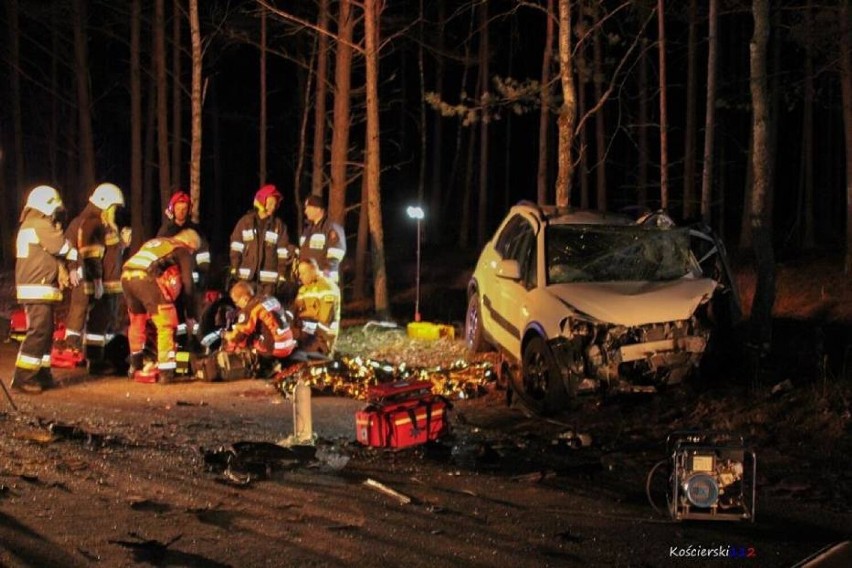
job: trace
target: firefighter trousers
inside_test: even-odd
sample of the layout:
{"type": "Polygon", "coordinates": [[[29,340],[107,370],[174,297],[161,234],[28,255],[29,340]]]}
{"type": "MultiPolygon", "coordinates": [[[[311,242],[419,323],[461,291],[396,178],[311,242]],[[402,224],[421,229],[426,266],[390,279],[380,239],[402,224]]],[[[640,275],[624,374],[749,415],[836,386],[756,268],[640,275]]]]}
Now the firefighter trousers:
{"type": "Polygon", "coordinates": [[[87,360],[102,361],[108,334],[113,331],[113,323],[116,319],[117,294],[104,293],[102,297],[97,299],[90,295],[85,293],[83,286],[76,286],[71,293],[71,299],[66,324],[66,342],[69,347],[77,349],[85,347],[87,360]]]}
{"type": "MultiPolygon", "coordinates": [[[[128,339],[131,355],[142,352],[146,345],[148,320],[153,323],[156,333],[157,366],[159,371],[174,371],[176,367],[175,333],[178,323],[177,311],[173,302],[166,299],[154,278],[149,276],[122,275],[122,285],[129,315],[128,339]]],[[[135,270],[132,274],[138,274],[135,270]]]]}
{"type": "Polygon", "coordinates": [[[54,311],[55,305],[51,303],[32,303],[24,305],[28,320],[28,326],[25,337],[20,347],[15,366],[13,380],[21,383],[34,382],[41,369],[50,370],[51,361],[50,357],[54,328],[54,311]]]}

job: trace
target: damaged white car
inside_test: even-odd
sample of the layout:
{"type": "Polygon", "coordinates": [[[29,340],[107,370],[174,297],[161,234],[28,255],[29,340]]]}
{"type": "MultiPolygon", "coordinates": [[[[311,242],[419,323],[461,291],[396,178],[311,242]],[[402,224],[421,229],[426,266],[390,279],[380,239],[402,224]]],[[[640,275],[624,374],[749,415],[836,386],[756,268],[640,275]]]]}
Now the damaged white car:
{"type": "Polygon", "coordinates": [[[663,213],[648,214],[635,219],[627,215],[558,209],[524,202],[513,207],[481,254],[468,289],[465,339],[471,352],[496,347],[504,356],[503,374],[509,376],[513,388],[534,411],[545,412],[559,410],[580,392],[645,392],[681,382],[697,366],[707,346],[713,322],[714,298],[724,297],[727,314],[738,313],[739,307],[721,242],[705,227],[678,227],[663,213]]]}

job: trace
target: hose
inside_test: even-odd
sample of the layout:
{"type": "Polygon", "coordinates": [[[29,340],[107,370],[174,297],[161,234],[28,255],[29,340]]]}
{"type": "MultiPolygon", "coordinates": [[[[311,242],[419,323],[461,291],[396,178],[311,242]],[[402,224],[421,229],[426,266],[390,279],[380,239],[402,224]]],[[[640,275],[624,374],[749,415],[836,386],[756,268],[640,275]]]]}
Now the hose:
{"type": "Polygon", "coordinates": [[[663,515],[667,515],[667,513],[659,508],[654,501],[651,492],[651,485],[653,477],[656,472],[658,468],[668,463],[668,460],[661,460],[654,465],[650,470],[646,479],[646,496],[651,506],[658,514],[663,515]]]}

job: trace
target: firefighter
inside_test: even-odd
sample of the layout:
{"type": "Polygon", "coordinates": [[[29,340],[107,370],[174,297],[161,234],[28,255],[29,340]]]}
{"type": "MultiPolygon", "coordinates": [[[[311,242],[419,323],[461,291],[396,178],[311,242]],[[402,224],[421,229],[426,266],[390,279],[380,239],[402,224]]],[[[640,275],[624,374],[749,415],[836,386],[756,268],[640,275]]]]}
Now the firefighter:
{"type": "MultiPolygon", "coordinates": [[[[182,230],[187,228],[195,230],[201,238],[201,244],[194,257],[195,263],[192,274],[194,285],[194,300],[196,313],[201,314],[203,309],[204,297],[211,260],[209,245],[198,224],[192,221],[190,217],[192,202],[189,194],[181,190],[176,190],[170,199],[167,207],[164,212],[165,219],[157,234],[158,237],[172,237],[182,230]]],[[[197,329],[187,330],[186,323],[182,321],[178,326],[176,334],[179,341],[197,333],[197,329]]],[[[179,313],[183,310],[178,306],[179,313]]]]}
{"type": "Polygon", "coordinates": [[[333,282],[340,285],[339,266],[346,253],[346,238],[343,228],[329,219],[326,206],[322,197],[318,195],[309,195],[305,201],[304,210],[306,221],[299,242],[300,247],[299,254],[300,258],[314,258],[323,274],[333,282]]]}
{"type": "Polygon", "coordinates": [[[241,217],[232,231],[230,246],[230,280],[234,282],[240,280],[252,283],[258,294],[274,295],[279,287],[285,286],[291,259],[291,253],[286,224],[274,214],[283,198],[274,185],[265,185],[254,195],[254,209],[241,217]]]}
{"type": "Polygon", "coordinates": [[[255,295],[251,283],[240,281],[231,287],[229,294],[239,311],[237,318],[230,331],[225,332],[224,337],[226,350],[231,351],[242,349],[250,349],[260,357],[261,364],[260,375],[267,376],[277,360],[288,357],[296,347],[296,342],[289,324],[291,318],[275,296],[255,295]]]}
{"type": "Polygon", "coordinates": [[[117,318],[118,299],[121,292],[121,273],[123,260],[131,238],[130,229],[120,229],[116,220],[119,209],[124,207],[125,201],[121,189],[112,183],[102,183],[94,189],[84,210],[69,224],[66,235],[72,246],[69,269],[76,271],[82,285],[73,289],[66,323],[65,339],[54,344],[57,349],[67,348],[78,352],[85,347],[85,357],[88,361],[90,374],[101,374],[110,372],[109,365],[105,362],[104,353],[107,341],[113,331],[113,325],[117,318]]]}
{"type": "Polygon", "coordinates": [[[16,239],[16,258],[15,279],[17,300],[24,306],[28,320],[26,335],[20,347],[17,357],[11,387],[21,392],[35,394],[55,385],[50,370],[50,353],[54,329],[54,308],[62,299],[62,289],[77,285],[77,275],[69,273],[64,261],[72,247],[64,234],[57,215],[63,210],[63,202],[55,188],[43,185],[33,188],[29,193],[20,217],[20,225],[16,239]]]}
{"type": "Polygon", "coordinates": [[[146,325],[150,319],[156,330],[156,342],[158,383],[167,384],[174,379],[176,363],[175,331],[179,320],[175,304],[180,298],[183,302],[187,325],[194,325],[195,319],[194,303],[190,301],[193,293],[192,269],[194,262],[193,257],[199,248],[201,240],[197,232],[192,229],[184,229],[172,237],[158,237],[148,241],[124,264],[121,281],[128,309],[129,319],[130,374],[131,378],[145,366],[146,325]]]}
{"type": "Polygon", "coordinates": [[[308,258],[299,260],[298,273],[301,284],[294,303],[296,338],[302,351],[328,356],[332,354],[339,329],[340,315],[340,292],[338,286],[323,275],[314,259],[308,258]]]}

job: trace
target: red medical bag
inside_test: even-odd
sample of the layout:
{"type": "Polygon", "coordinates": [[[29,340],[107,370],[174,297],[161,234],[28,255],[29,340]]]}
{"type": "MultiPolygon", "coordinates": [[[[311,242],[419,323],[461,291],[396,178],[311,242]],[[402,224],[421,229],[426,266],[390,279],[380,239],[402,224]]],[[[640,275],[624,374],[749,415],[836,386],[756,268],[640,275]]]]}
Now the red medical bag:
{"type": "Polygon", "coordinates": [[[444,398],[432,394],[430,381],[410,382],[399,382],[377,385],[368,390],[368,405],[356,413],[356,437],[359,442],[372,447],[403,448],[438,439],[449,432],[448,416],[449,404],[444,398]]]}

